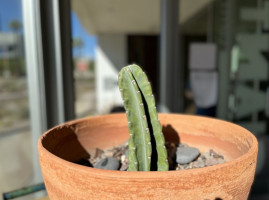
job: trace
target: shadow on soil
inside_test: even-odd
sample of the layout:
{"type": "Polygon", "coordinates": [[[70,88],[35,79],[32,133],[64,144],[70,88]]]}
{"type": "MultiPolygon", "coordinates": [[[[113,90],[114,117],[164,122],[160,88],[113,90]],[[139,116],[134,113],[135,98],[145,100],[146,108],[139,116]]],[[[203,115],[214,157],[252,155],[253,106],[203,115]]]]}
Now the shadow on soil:
{"type": "Polygon", "coordinates": [[[175,129],[169,124],[167,125],[162,127],[163,132],[165,139],[165,141],[172,142],[176,145],[180,144],[180,139],[179,135],[175,129]]]}

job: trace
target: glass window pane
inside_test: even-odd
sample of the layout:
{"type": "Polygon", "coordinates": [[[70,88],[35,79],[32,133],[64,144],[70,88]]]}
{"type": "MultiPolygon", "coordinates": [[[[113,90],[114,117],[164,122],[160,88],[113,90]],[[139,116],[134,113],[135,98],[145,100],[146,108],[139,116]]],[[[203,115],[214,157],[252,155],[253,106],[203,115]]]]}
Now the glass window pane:
{"type": "Polygon", "coordinates": [[[95,52],[96,40],[97,40],[95,36],[88,33],[87,32],[81,23],[78,17],[75,12],[71,11],[72,32],[73,48],[73,61],[74,69],[75,91],[75,109],[76,117],[78,118],[96,114],[95,86],[95,52]]]}
{"type": "Polygon", "coordinates": [[[75,65],[76,95],[76,111],[83,114],[83,110],[88,113],[88,107],[96,108],[89,114],[104,114],[112,112],[124,112],[123,104],[118,87],[118,73],[120,69],[128,64],[135,63],[141,65],[147,73],[151,82],[156,98],[158,98],[158,84],[159,74],[158,70],[159,58],[159,41],[160,19],[160,1],[121,1],[116,3],[92,0],[89,0],[81,2],[72,0],[72,15],[77,18],[72,17],[72,22],[73,38],[77,45],[77,38],[84,40],[92,34],[95,34],[96,42],[94,45],[88,43],[91,48],[84,46],[81,47],[73,46],[74,50],[73,56],[75,65]],[[84,86],[81,79],[82,75],[78,76],[78,72],[84,69],[82,59],[87,58],[93,49],[96,49],[93,57],[94,63],[94,90],[93,95],[89,95],[90,88],[85,88],[86,84],[89,87],[92,85],[90,81],[84,79],[84,86]],[[83,87],[85,89],[83,94],[83,87]]]}
{"type": "Polygon", "coordinates": [[[33,172],[32,167],[32,151],[30,127],[27,81],[24,48],[24,35],[22,19],[22,4],[21,0],[14,0],[8,1],[4,0],[0,0],[0,82],[0,194],[31,185],[32,183],[33,172]]]}

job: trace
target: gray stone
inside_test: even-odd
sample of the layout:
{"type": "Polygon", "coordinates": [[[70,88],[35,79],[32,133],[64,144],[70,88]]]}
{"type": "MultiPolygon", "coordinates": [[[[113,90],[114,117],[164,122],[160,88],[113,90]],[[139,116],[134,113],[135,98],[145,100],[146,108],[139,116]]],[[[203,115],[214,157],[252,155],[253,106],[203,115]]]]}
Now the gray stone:
{"type": "Polygon", "coordinates": [[[108,157],[106,158],[105,158],[99,161],[94,167],[95,168],[101,169],[112,170],[118,170],[119,166],[120,166],[119,162],[116,158],[112,157],[108,157]]]}
{"type": "Polygon", "coordinates": [[[199,149],[192,147],[179,147],[177,148],[176,157],[176,162],[179,164],[185,164],[189,163],[193,161],[198,157],[200,153],[199,149]]]}

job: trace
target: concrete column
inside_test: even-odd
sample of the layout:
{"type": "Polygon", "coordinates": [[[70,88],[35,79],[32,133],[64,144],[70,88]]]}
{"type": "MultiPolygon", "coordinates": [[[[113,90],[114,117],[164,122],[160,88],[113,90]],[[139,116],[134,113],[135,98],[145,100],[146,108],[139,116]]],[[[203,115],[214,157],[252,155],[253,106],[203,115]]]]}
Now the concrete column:
{"type": "Polygon", "coordinates": [[[219,51],[218,65],[219,77],[219,89],[218,98],[217,113],[217,117],[223,119],[230,119],[233,117],[229,117],[228,106],[228,101],[230,90],[229,86],[230,76],[230,70],[231,50],[233,46],[234,42],[234,30],[235,24],[236,6],[236,0],[227,0],[225,3],[225,20],[224,24],[225,32],[225,44],[224,51],[219,51]]]}
{"type": "Polygon", "coordinates": [[[180,57],[179,48],[179,0],[161,0],[161,23],[160,46],[160,71],[159,75],[160,83],[159,90],[160,88],[160,100],[159,104],[160,108],[160,112],[183,112],[183,99],[184,79],[182,66],[180,66],[179,57],[180,57]]]}

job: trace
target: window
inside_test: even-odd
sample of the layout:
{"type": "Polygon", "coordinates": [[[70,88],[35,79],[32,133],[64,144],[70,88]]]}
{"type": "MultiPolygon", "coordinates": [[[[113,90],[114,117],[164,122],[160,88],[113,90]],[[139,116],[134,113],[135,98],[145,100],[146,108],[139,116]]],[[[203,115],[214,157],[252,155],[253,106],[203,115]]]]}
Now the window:
{"type": "Polygon", "coordinates": [[[0,0],[0,24],[1,22],[0,31],[0,120],[0,187],[0,193],[6,192],[27,186],[33,183],[32,147],[31,142],[31,138],[29,112],[29,105],[26,66],[24,48],[24,31],[22,15],[22,4],[21,0],[14,0],[10,1],[0,0]]]}

